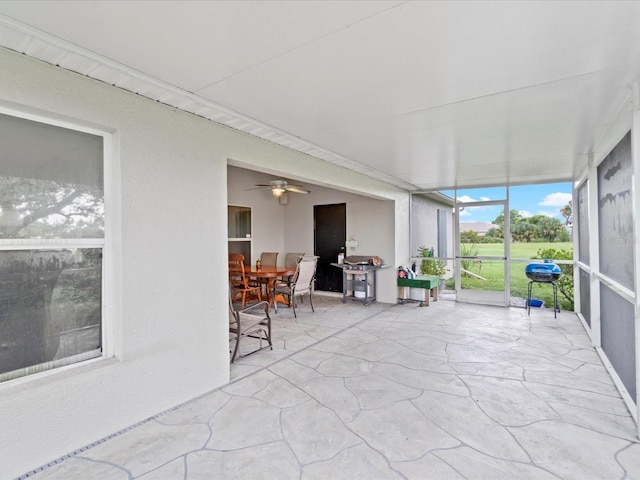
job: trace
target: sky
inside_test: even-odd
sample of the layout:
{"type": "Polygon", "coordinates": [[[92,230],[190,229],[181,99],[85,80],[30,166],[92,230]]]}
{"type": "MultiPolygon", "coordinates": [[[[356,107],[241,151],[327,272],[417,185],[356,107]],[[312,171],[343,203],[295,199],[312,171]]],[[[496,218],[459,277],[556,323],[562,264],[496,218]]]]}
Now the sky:
{"type": "MultiPolygon", "coordinates": [[[[572,198],[572,183],[556,183],[554,184],[532,185],[510,187],[509,191],[510,199],[510,209],[517,210],[526,217],[539,214],[546,215],[558,219],[564,223],[564,218],[560,211],[572,198]]],[[[458,191],[458,198],[464,201],[503,200],[506,196],[506,190],[503,186],[498,188],[484,188],[458,191]]],[[[461,214],[461,222],[486,222],[491,223],[501,211],[501,206],[489,206],[485,207],[466,207],[461,214]]],[[[454,191],[443,191],[447,195],[453,197],[454,191]]]]}

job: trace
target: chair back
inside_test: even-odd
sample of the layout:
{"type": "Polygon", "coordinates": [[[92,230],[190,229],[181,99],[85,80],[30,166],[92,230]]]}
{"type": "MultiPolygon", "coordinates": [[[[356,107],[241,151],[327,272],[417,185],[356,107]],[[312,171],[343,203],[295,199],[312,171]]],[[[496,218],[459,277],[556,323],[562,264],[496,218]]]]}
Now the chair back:
{"type": "Polygon", "coordinates": [[[306,293],[311,290],[315,274],[318,257],[316,256],[306,255],[301,258],[298,264],[295,276],[293,280],[295,292],[296,295],[306,293]]]}
{"type": "Polygon", "coordinates": [[[285,257],[285,261],[284,266],[287,267],[296,267],[301,258],[306,254],[303,253],[287,253],[285,257]]]}
{"type": "Polygon", "coordinates": [[[229,281],[232,286],[236,286],[247,287],[247,280],[245,275],[244,266],[244,255],[237,253],[229,253],[228,262],[229,281]]]}
{"type": "Polygon", "coordinates": [[[260,260],[263,267],[266,266],[270,266],[274,267],[277,266],[277,260],[278,252],[262,252],[261,255],[260,260]]]}

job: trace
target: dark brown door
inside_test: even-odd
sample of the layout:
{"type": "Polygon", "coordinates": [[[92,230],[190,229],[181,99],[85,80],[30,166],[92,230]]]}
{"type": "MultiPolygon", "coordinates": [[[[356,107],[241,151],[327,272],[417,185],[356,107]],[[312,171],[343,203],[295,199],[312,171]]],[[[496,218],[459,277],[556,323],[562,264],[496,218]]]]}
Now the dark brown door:
{"type": "Polygon", "coordinates": [[[314,254],[319,257],[317,265],[315,289],[324,291],[342,292],[342,270],[330,265],[337,262],[338,254],[344,251],[346,236],[346,204],[314,205],[314,254]]]}

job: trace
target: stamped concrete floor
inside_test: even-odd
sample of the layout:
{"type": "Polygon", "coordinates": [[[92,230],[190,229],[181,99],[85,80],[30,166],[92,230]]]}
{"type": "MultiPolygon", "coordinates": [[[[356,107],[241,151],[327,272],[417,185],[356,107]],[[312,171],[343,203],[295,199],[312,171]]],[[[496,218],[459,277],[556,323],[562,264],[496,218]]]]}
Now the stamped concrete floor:
{"type": "Polygon", "coordinates": [[[640,447],[632,419],[575,314],[562,311],[555,320],[551,310],[537,309],[528,317],[525,309],[488,307],[444,301],[432,302],[431,306],[343,303],[337,298],[316,296],[314,314],[305,302],[296,320],[286,307],[274,316],[275,347],[244,358],[232,366],[232,381],[228,385],[154,417],[27,476],[40,479],[358,479],[640,479],[640,447]]]}

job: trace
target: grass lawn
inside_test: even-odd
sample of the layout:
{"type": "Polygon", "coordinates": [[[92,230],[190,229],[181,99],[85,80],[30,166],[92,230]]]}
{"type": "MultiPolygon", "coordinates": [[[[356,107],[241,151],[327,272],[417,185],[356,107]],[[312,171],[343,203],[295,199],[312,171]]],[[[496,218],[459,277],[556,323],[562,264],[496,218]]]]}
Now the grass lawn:
{"type": "MultiPolygon", "coordinates": [[[[572,250],[573,246],[571,242],[563,243],[511,243],[511,297],[517,297],[526,298],[529,280],[526,276],[525,271],[526,266],[540,249],[554,248],[560,250],[572,250]]],[[[466,262],[466,269],[485,278],[485,280],[463,275],[462,282],[463,288],[470,289],[496,291],[504,291],[504,266],[502,261],[483,260],[481,264],[470,261],[466,262]]],[[[545,307],[552,308],[553,302],[553,293],[551,285],[533,283],[532,297],[545,301],[545,307]]],[[[477,256],[504,256],[503,244],[477,244],[478,250],[477,256]]],[[[573,310],[573,306],[558,290],[558,299],[561,309],[568,310],[573,310]]]]}

